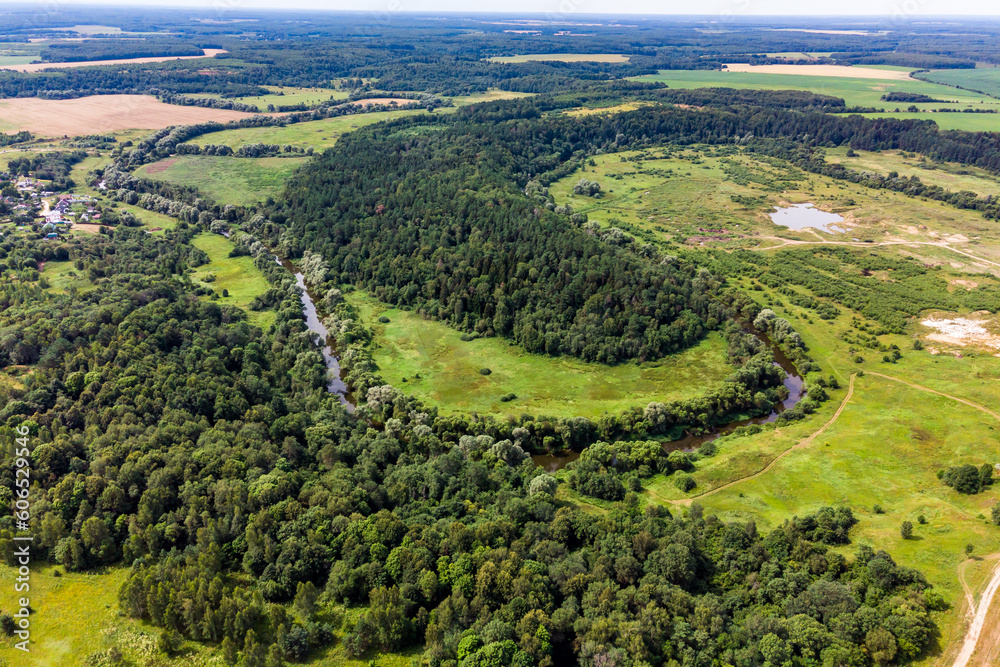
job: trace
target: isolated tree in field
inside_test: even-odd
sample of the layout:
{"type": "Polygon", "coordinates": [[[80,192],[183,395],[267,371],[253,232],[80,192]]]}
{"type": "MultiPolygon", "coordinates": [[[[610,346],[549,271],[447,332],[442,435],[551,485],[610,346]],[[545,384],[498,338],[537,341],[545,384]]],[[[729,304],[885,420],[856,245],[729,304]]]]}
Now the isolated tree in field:
{"type": "Polygon", "coordinates": [[[965,548],[965,552],[967,556],[971,556],[974,550],[974,545],[970,544],[967,544],[965,548]]]}
{"type": "Polygon", "coordinates": [[[992,522],[996,525],[1000,525],[1000,503],[997,503],[992,507],[991,512],[991,518],[992,522]]]}
{"type": "Polygon", "coordinates": [[[904,521],[901,525],[900,531],[903,539],[909,539],[912,537],[913,529],[913,524],[909,521],[904,521]]]}

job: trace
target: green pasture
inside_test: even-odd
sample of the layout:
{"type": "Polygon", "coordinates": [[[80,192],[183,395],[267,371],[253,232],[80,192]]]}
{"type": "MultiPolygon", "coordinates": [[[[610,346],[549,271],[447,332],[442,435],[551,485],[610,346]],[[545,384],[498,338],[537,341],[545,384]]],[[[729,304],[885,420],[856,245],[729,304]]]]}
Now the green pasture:
{"type": "Polygon", "coordinates": [[[96,289],[87,277],[87,272],[76,269],[72,261],[54,262],[50,261],[45,263],[40,275],[49,283],[50,287],[48,291],[54,293],[67,293],[74,289],[82,293],[96,289]]]}
{"type": "Polygon", "coordinates": [[[950,86],[957,86],[965,89],[978,91],[994,97],[1000,97],[1000,69],[993,65],[977,64],[976,69],[955,69],[933,70],[921,73],[917,76],[923,79],[950,86]]]}
{"type": "Polygon", "coordinates": [[[223,204],[249,205],[280,193],[286,181],[296,169],[308,159],[304,157],[235,158],[218,156],[184,155],[173,157],[140,167],[134,172],[137,176],[179,185],[197,188],[210,198],[223,204]]]}
{"type": "Polygon", "coordinates": [[[692,349],[657,362],[609,366],[587,363],[572,357],[554,357],[525,353],[523,349],[496,338],[461,341],[461,333],[441,322],[425,319],[414,313],[392,308],[356,291],[347,298],[360,309],[363,322],[377,333],[375,359],[386,382],[440,407],[443,411],[597,417],[604,413],[617,413],[634,406],[643,407],[650,402],[696,397],[722,381],[734,369],[726,363],[726,344],[721,334],[713,333],[692,349]],[[504,403],[499,399],[512,392],[517,399],[504,403]],[[482,368],[490,368],[490,376],[479,373],[482,368]],[[382,317],[389,317],[389,324],[377,322],[382,317]]]}
{"type": "Polygon", "coordinates": [[[235,149],[245,144],[258,143],[282,145],[286,144],[319,150],[331,147],[342,134],[370,124],[402,117],[428,113],[422,109],[414,109],[354,114],[326,119],[289,124],[281,127],[277,126],[242,128],[209,133],[194,139],[190,142],[199,145],[227,145],[235,149]]]}
{"type": "MultiPolygon", "coordinates": [[[[280,86],[263,86],[271,92],[266,95],[229,98],[236,102],[255,106],[262,112],[267,111],[267,107],[272,104],[276,107],[284,105],[294,105],[298,104],[315,105],[328,100],[348,100],[348,92],[322,88],[284,87],[280,86]]],[[[196,98],[220,98],[220,96],[208,93],[200,93],[189,96],[196,98]]]]}
{"type": "Polygon", "coordinates": [[[592,62],[615,63],[627,63],[630,57],[619,54],[577,54],[527,54],[511,56],[500,56],[489,58],[489,62],[506,63],[520,63],[536,61],[543,62],[592,62]]]}
{"type": "Polygon", "coordinates": [[[903,176],[917,176],[922,182],[939,186],[953,192],[970,191],[982,196],[1000,196],[1000,177],[980,168],[953,163],[935,162],[916,154],[906,154],[913,157],[904,156],[900,151],[887,151],[877,152],[855,151],[855,157],[847,157],[847,147],[840,147],[827,150],[827,161],[841,163],[855,170],[872,172],[886,175],[894,171],[903,176]]]}
{"type": "Polygon", "coordinates": [[[683,89],[721,87],[740,89],[803,90],[845,99],[846,105],[886,109],[886,113],[866,114],[871,117],[894,117],[932,120],[944,129],[957,129],[975,131],[1000,131],[1000,114],[931,113],[938,108],[988,108],[1000,110],[1000,102],[986,95],[920,80],[868,79],[807,75],[733,72],[710,70],[664,70],[655,75],[635,77],[636,80],[665,82],[669,87],[683,89]],[[907,113],[910,103],[882,101],[881,96],[891,92],[906,92],[926,95],[956,104],[928,103],[916,103],[919,113],[907,113]]]}
{"type": "Polygon", "coordinates": [[[210,259],[210,263],[196,268],[193,277],[197,281],[213,290],[220,295],[219,302],[239,307],[246,311],[251,322],[266,330],[274,322],[275,316],[273,311],[250,311],[249,306],[255,297],[266,292],[270,285],[255,264],[253,258],[248,256],[228,257],[234,245],[230,240],[220,235],[204,233],[194,238],[193,245],[207,253],[210,259]],[[209,276],[214,276],[215,280],[210,282],[204,280],[209,276]],[[229,297],[222,297],[223,290],[228,290],[229,297]]]}

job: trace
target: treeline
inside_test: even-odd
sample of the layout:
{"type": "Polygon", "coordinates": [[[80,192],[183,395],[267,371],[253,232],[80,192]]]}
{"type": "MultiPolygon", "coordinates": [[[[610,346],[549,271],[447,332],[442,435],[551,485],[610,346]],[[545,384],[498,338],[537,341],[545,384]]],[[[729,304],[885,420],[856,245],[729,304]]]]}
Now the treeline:
{"type": "Polygon", "coordinates": [[[917,69],[974,69],[976,65],[976,60],[968,57],[955,57],[934,53],[901,52],[887,51],[857,51],[853,52],[833,52],[830,57],[839,64],[858,65],[888,65],[906,67],[917,69]]]}
{"type": "Polygon", "coordinates": [[[925,94],[902,92],[890,92],[882,95],[880,99],[884,101],[897,102],[920,103],[945,103],[945,100],[936,99],[925,94]]]}
{"type": "Polygon", "coordinates": [[[33,137],[30,132],[23,130],[12,134],[0,133],[0,146],[6,146],[31,141],[33,137]]]}
{"type": "Polygon", "coordinates": [[[52,181],[51,188],[57,191],[73,188],[75,184],[69,175],[73,166],[87,157],[86,151],[79,150],[68,152],[45,152],[11,159],[7,164],[7,172],[13,175],[27,176],[31,175],[35,178],[52,181]]]}
{"type": "Polygon", "coordinates": [[[47,44],[42,48],[39,56],[42,62],[75,62],[95,60],[113,60],[152,57],[197,56],[203,54],[203,49],[193,44],[147,38],[145,39],[92,39],[74,42],[59,42],[47,44]]]}

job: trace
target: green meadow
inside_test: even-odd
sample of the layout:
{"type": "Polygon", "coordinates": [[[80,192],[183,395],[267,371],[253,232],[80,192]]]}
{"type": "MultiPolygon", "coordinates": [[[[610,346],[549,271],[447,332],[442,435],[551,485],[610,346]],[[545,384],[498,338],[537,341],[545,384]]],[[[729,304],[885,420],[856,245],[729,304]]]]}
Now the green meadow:
{"type": "Polygon", "coordinates": [[[230,157],[195,155],[181,155],[145,165],[135,171],[137,176],[184,186],[196,187],[214,201],[224,204],[249,205],[278,194],[282,190],[287,179],[307,158],[297,157],[236,158],[230,157]]]}
{"type": "Polygon", "coordinates": [[[345,133],[370,124],[402,117],[427,113],[424,109],[414,109],[354,114],[326,119],[289,124],[284,126],[254,127],[219,131],[199,136],[190,142],[199,145],[227,145],[235,149],[245,144],[260,143],[282,145],[286,144],[319,150],[333,146],[337,139],[345,133]]]}
{"type": "Polygon", "coordinates": [[[979,93],[954,88],[922,80],[868,79],[809,75],[731,72],[711,70],[664,70],[656,74],[633,78],[642,81],[660,81],[672,88],[687,89],[713,87],[723,87],[741,89],[802,90],[844,99],[847,105],[887,109],[885,113],[864,115],[871,117],[911,118],[935,121],[941,128],[979,131],[1000,131],[1000,114],[938,113],[931,111],[944,107],[961,109],[966,108],[988,108],[1000,111],[1000,101],[979,93]],[[923,94],[958,104],[920,103],[915,105],[920,112],[912,113],[904,111],[911,105],[907,103],[882,101],[881,96],[891,92],[903,92],[923,94]]]}
{"type": "Polygon", "coordinates": [[[994,97],[1000,97],[1000,69],[996,65],[978,64],[975,69],[959,69],[937,70],[920,73],[919,78],[950,86],[955,86],[970,90],[978,91],[994,97]]]}
{"type": "Polygon", "coordinates": [[[629,56],[618,54],[584,54],[580,53],[572,54],[554,53],[556,54],[527,54],[511,56],[500,56],[489,58],[489,62],[504,63],[520,63],[536,61],[541,62],[592,62],[615,63],[624,63],[629,61],[629,56]]]}
{"type": "MultiPolygon", "coordinates": [[[[263,86],[271,92],[267,95],[230,98],[236,102],[256,106],[260,111],[265,112],[270,104],[275,106],[305,104],[310,106],[329,100],[348,100],[348,92],[329,89],[273,86],[263,86]]],[[[206,93],[189,95],[195,98],[217,98],[221,96],[206,93]]]]}
{"type": "Polygon", "coordinates": [[[595,418],[606,412],[615,413],[651,402],[694,397],[722,381],[734,369],[726,363],[726,344],[721,334],[713,333],[694,348],[654,363],[624,364],[612,367],[587,363],[572,357],[552,357],[528,353],[496,337],[462,341],[460,332],[440,322],[422,318],[415,313],[392,308],[358,291],[347,295],[350,302],[359,307],[364,324],[376,331],[375,359],[386,382],[441,407],[443,411],[518,414],[525,413],[558,417],[583,416],[595,418]],[[507,403],[499,399],[511,392],[518,397],[507,403]],[[479,373],[484,368],[491,369],[489,376],[479,373]],[[388,317],[389,323],[379,323],[379,317],[388,317]]]}
{"type": "Polygon", "coordinates": [[[193,276],[195,280],[212,289],[220,295],[219,302],[239,307],[247,311],[250,321],[266,330],[274,322],[275,316],[274,312],[269,310],[256,312],[249,310],[249,306],[255,297],[266,292],[270,285],[249,256],[228,257],[234,245],[230,240],[220,235],[204,233],[198,236],[192,241],[193,245],[207,253],[210,259],[210,263],[196,268],[193,276]],[[228,297],[222,297],[223,290],[228,290],[228,297]],[[209,276],[214,276],[214,280],[206,281],[209,276]]]}

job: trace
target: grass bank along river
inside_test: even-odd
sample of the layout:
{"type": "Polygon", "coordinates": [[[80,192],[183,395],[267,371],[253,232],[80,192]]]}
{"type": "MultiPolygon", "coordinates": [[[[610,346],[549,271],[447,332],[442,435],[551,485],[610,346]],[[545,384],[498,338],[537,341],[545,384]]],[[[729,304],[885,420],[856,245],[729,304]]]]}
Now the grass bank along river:
{"type": "MultiPolygon", "coordinates": [[[[783,369],[786,374],[783,383],[788,392],[787,398],[776,404],[767,415],[733,421],[717,427],[708,433],[696,434],[687,434],[680,439],[664,443],[664,449],[671,450],[693,451],[703,444],[729,433],[740,427],[755,424],[769,423],[775,421],[780,413],[795,406],[806,395],[803,379],[788,356],[764,334],[750,327],[749,331],[770,348],[774,356],[775,364],[783,369]]],[[[559,470],[580,457],[580,452],[573,451],[563,455],[537,454],[532,456],[532,461],[550,473],[559,470]]]]}

